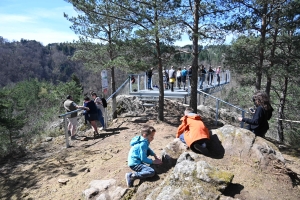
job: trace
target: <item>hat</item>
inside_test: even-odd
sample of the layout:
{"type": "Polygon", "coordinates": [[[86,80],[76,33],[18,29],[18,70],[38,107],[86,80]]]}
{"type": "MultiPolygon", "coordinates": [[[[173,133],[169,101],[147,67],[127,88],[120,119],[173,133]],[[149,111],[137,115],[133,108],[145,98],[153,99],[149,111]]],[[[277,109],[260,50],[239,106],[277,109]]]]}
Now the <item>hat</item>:
{"type": "Polygon", "coordinates": [[[72,96],[71,95],[67,95],[66,99],[71,99],[72,96]]]}

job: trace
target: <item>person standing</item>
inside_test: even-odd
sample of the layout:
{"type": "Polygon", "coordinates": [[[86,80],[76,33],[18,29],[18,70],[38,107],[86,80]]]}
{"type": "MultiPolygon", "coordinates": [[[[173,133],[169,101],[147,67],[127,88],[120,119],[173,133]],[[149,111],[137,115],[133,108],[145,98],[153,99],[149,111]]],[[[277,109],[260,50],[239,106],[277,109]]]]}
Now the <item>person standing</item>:
{"type": "Polygon", "coordinates": [[[163,75],[164,79],[162,80],[164,80],[164,84],[165,90],[170,89],[169,79],[169,75],[168,70],[167,71],[164,67],[163,71],[163,75]]]}
{"type": "Polygon", "coordinates": [[[191,85],[192,71],[192,66],[189,66],[188,73],[189,81],[189,85],[191,85]]]}
{"type": "Polygon", "coordinates": [[[206,71],[203,64],[202,66],[201,64],[200,75],[200,82],[199,89],[202,89],[203,87],[203,82],[205,81],[206,71]]]}
{"type": "Polygon", "coordinates": [[[220,84],[220,76],[221,68],[219,65],[217,69],[216,68],[216,73],[217,77],[218,87],[220,84]]]}
{"type": "Polygon", "coordinates": [[[97,96],[98,95],[94,92],[92,92],[91,95],[94,100],[95,105],[96,103],[97,108],[98,118],[102,126],[100,129],[101,130],[105,129],[105,125],[103,116],[104,110],[104,109],[101,98],[97,96]]]}
{"type": "Polygon", "coordinates": [[[178,68],[177,72],[176,72],[177,86],[180,90],[181,88],[181,68],[178,68]]]}
{"type": "Polygon", "coordinates": [[[181,72],[181,80],[183,84],[183,89],[185,90],[186,83],[187,71],[185,66],[184,68],[181,72]]]}
{"type": "Polygon", "coordinates": [[[152,80],[153,70],[155,68],[152,67],[151,69],[146,72],[146,73],[148,80],[148,88],[146,89],[150,90],[154,90],[152,88],[151,82],[152,84],[152,80]]]}
{"type": "Polygon", "coordinates": [[[238,119],[240,122],[244,122],[248,124],[250,124],[245,128],[252,132],[257,136],[263,137],[264,138],[266,133],[269,128],[268,120],[272,117],[272,113],[274,109],[272,107],[270,103],[269,97],[266,92],[262,91],[258,91],[253,95],[252,99],[256,108],[253,115],[252,119],[239,117],[238,119]]]}
{"type": "Polygon", "coordinates": [[[208,84],[208,85],[212,85],[214,70],[213,71],[212,66],[209,67],[207,78],[208,84]]]}
{"type": "Polygon", "coordinates": [[[153,177],[155,174],[155,170],[146,164],[162,164],[162,161],[160,160],[149,146],[152,141],[154,140],[154,136],[156,132],[156,131],[153,126],[144,125],[141,130],[141,134],[140,136],[136,136],[131,140],[130,144],[131,148],[128,155],[128,166],[135,172],[126,173],[125,175],[126,183],[128,187],[133,187],[133,183],[135,179],[144,179],[149,177],[153,177]],[[152,156],[156,159],[154,160],[148,158],[148,156],[152,156]]]}
{"type": "Polygon", "coordinates": [[[92,102],[88,96],[85,96],[84,99],[84,103],[85,107],[89,108],[87,110],[88,121],[90,122],[90,123],[94,131],[94,138],[97,135],[99,135],[96,123],[96,120],[98,120],[98,116],[97,107],[95,103],[94,102],[93,100],[92,102]]]}
{"type": "MultiPolygon", "coordinates": [[[[78,113],[76,112],[74,113],[73,113],[67,117],[69,123],[68,124],[68,131],[71,136],[71,140],[75,140],[76,138],[76,128],[78,125],[77,119],[78,113]]],[[[84,109],[89,109],[83,106],[79,106],[74,102],[72,97],[71,95],[67,95],[66,99],[64,103],[64,107],[68,113],[69,112],[74,111],[81,108],[84,109]]]]}
{"type": "Polygon", "coordinates": [[[169,71],[169,76],[171,87],[171,91],[174,92],[174,85],[176,78],[176,73],[173,66],[171,66],[171,69],[169,71]]]}

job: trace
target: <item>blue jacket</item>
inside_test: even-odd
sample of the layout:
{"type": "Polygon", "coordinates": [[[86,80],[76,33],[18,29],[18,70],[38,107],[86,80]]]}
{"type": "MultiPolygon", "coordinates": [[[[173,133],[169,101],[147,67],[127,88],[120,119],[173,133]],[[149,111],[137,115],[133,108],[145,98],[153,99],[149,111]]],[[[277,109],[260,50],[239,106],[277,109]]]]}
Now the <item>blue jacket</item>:
{"type": "Polygon", "coordinates": [[[129,152],[128,157],[128,167],[133,166],[144,163],[151,164],[153,164],[153,160],[149,159],[148,156],[150,155],[154,156],[155,154],[149,147],[149,143],[147,139],[142,136],[136,136],[131,140],[130,145],[132,146],[129,152]]]}

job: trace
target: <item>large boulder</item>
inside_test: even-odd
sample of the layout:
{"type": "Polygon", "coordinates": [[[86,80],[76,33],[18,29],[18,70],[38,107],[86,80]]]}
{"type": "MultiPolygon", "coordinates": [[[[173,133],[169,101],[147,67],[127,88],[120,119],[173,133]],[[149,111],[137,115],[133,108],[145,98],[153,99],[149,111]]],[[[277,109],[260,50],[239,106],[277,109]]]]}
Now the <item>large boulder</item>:
{"type": "MultiPolygon", "coordinates": [[[[247,199],[267,198],[272,190],[274,197],[285,191],[280,191],[281,188],[272,188],[271,182],[278,180],[278,177],[268,176],[268,181],[262,178],[268,174],[273,174],[279,168],[285,169],[284,158],[275,145],[260,137],[255,137],[254,134],[247,130],[229,125],[226,125],[221,128],[217,129],[211,131],[211,140],[209,146],[210,155],[206,156],[192,152],[191,150],[178,139],[175,139],[162,150],[163,165],[153,166],[159,177],[150,179],[146,181],[141,182],[133,199],[167,199],[232,199],[236,198],[247,199]],[[161,179],[159,186],[156,181],[161,179]],[[231,183],[236,179],[237,183],[231,183]]],[[[292,186],[292,182],[289,179],[288,175],[283,173],[280,179],[291,183],[286,189],[293,190],[292,186]]]]}
{"type": "MultiPolygon", "coordinates": [[[[222,193],[219,191],[223,191],[229,184],[233,178],[233,174],[230,173],[223,170],[220,170],[208,164],[207,162],[200,160],[196,162],[199,157],[198,155],[192,152],[189,153],[185,152],[179,158],[177,163],[172,172],[170,172],[169,177],[159,186],[151,193],[147,197],[146,199],[151,200],[151,199],[164,200],[189,199],[198,199],[200,195],[202,199],[219,199],[222,193]]],[[[137,194],[140,196],[141,194],[138,190],[137,194]]]]}

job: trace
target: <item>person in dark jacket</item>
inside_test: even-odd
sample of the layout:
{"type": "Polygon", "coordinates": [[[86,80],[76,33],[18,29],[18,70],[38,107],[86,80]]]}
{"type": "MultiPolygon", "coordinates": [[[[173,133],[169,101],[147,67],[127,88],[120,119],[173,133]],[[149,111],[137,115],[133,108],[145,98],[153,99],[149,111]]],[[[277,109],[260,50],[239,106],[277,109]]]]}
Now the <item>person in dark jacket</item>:
{"type": "Polygon", "coordinates": [[[148,90],[152,90],[152,81],[153,69],[155,68],[152,67],[151,69],[146,72],[146,74],[148,78],[148,90]]]}
{"type": "Polygon", "coordinates": [[[256,108],[254,113],[252,119],[239,117],[238,120],[246,123],[249,124],[246,128],[247,129],[254,133],[256,136],[265,137],[265,135],[269,127],[268,121],[272,116],[273,109],[270,103],[269,97],[268,96],[265,92],[259,91],[253,95],[253,101],[255,105],[256,108]]]}
{"type": "Polygon", "coordinates": [[[94,132],[94,138],[97,135],[99,135],[97,127],[96,120],[98,120],[98,112],[96,104],[93,102],[95,101],[91,101],[89,97],[85,96],[84,99],[84,106],[88,108],[87,111],[87,116],[88,120],[93,128],[94,132]]]}

